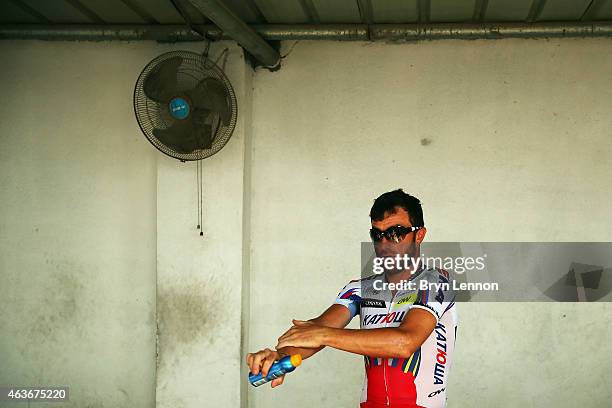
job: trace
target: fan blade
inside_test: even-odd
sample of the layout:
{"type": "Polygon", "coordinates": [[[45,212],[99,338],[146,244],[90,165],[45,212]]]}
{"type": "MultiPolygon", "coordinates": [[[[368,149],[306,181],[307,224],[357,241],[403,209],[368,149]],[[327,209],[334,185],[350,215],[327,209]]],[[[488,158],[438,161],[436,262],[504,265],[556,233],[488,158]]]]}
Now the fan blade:
{"type": "Polygon", "coordinates": [[[194,111],[189,119],[175,121],[173,125],[166,129],[154,129],[152,134],[162,143],[173,150],[179,153],[188,154],[201,149],[210,149],[213,141],[212,126],[208,124],[204,123],[209,111],[201,109],[194,111]]]}
{"type": "Polygon", "coordinates": [[[189,120],[185,120],[183,121],[176,121],[173,125],[166,129],[153,129],[153,134],[162,144],[179,153],[190,153],[188,144],[185,139],[189,135],[193,133],[193,123],[189,120]]]}
{"type": "Polygon", "coordinates": [[[161,63],[150,72],[146,78],[143,85],[143,91],[148,98],[160,103],[167,103],[176,91],[178,82],[177,76],[179,66],[182,64],[183,58],[178,56],[164,61],[161,63]]]}
{"type": "Polygon", "coordinates": [[[199,82],[195,88],[187,92],[196,107],[211,110],[218,113],[224,125],[229,125],[231,118],[231,102],[224,83],[217,79],[216,78],[208,77],[199,82]]]}
{"type": "Polygon", "coordinates": [[[210,115],[211,111],[206,109],[196,109],[193,114],[194,125],[195,129],[196,145],[198,149],[210,149],[214,140],[213,129],[211,124],[206,123],[206,118],[210,115]]]}
{"type": "Polygon", "coordinates": [[[198,141],[198,149],[211,149],[214,138],[211,125],[206,124],[200,127],[197,135],[199,140],[198,141]]]}

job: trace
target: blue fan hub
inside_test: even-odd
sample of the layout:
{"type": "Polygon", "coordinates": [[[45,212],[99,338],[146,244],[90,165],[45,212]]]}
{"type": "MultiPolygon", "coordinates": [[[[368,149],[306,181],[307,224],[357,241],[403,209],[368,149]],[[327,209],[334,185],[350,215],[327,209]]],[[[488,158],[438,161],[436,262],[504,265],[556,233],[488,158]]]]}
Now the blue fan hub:
{"type": "Polygon", "coordinates": [[[181,97],[176,97],[171,99],[169,103],[169,111],[172,117],[179,120],[185,119],[189,116],[190,108],[189,104],[185,98],[181,97]]]}

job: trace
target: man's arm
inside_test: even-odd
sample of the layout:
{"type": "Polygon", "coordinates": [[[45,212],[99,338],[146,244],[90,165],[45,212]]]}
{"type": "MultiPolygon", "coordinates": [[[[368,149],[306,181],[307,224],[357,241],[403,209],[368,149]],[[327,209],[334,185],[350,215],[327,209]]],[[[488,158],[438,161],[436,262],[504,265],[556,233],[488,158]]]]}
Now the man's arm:
{"type": "MultiPolygon", "coordinates": [[[[261,371],[263,376],[266,376],[270,368],[275,361],[286,355],[295,354],[301,354],[302,358],[305,359],[313,355],[325,347],[322,345],[314,348],[298,347],[285,347],[275,350],[265,349],[255,353],[249,353],[247,356],[247,363],[252,374],[257,374],[261,371]]],[[[310,320],[310,322],[318,327],[339,328],[343,328],[350,322],[351,318],[349,310],[344,306],[337,304],[333,304],[319,316],[310,320]]],[[[284,382],[284,375],[272,381],[272,387],[276,387],[284,382]]]]}
{"type": "Polygon", "coordinates": [[[392,328],[383,328],[363,330],[355,329],[337,329],[329,330],[328,334],[324,340],[324,344],[338,349],[359,354],[387,358],[401,357],[406,358],[410,357],[422,344],[427,339],[434,329],[437,321],[433,314],[425,310],[416,308],[409,311],[400,326],[392,328]]]}
{"type": "MultiPolygon", "coordinates": [[[[333,304],[329,307],[319,316],[304,323],[306,323],[315,327],[334,329],[339,329],[344,328],[359,311],[360,303],[360,291],[361,287],[360,280],[352,280],[347,284],[343,288],[338,294],[333,304]]],[[[300,353],[304,359],[310,357],[322,349],[326,345],[320,344],[312,346],[297,344],[287,344],[285,348],[277,345],[276,350],[272,350],[268,348],[255,353],[249,353],[247,356],[247,361],[252,373],[256,374],[261,371],[262,375],[267,375],[269,369],[273,363],[284,355],[300,353]]],[[[272,388],[283,383],[284,375],[272,381],[272,388]]]]}
{"type": "MultiPolygon", "coordinates": [[[[333,304],[319,316],[307,321],[320,326],[340,329],[344,328],[350,322],[351,318],[350,313],[346,307],[338,304],[333,304]]],[[[294,347],[288,346],[276,349],[281,356],[300,354],[303,360],[310,357],[325,347],[325,344],[315,348],[310,348],[294,347]]]]}
{"type": "Polygon", "coordinates": [[[349,329],[319,326],[311,322],[305,322],[295,321],[296,325],[279,338],[278,349],[290,346],[297,347],[322,347],[327,346],[362,355],[367,355],[386,358],[401,357],[407,358],[415,352],[433,331],[437,322],[436,318],[430,311],[419,308],[413,308],[407,314],[400,326],[392,328],[364,329],[349,329]]]}

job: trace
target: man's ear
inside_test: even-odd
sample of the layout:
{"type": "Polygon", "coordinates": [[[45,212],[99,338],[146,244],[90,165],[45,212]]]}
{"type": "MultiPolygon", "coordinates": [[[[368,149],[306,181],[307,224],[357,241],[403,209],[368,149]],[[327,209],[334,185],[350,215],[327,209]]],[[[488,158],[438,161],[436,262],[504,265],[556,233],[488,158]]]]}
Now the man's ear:
{"type": "Polygon", "coordinates": [[[417,231],[416,232],[416,242],[419,244],[421,244],[425,237],[427,229],[424,227],[423,228],[417,231]]]}

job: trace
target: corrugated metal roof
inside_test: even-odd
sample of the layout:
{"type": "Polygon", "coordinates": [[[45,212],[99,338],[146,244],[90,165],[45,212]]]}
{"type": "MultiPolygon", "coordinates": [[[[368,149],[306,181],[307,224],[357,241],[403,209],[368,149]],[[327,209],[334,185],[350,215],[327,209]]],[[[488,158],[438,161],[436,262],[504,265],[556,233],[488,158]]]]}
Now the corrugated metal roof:
{"type": "Polygon", "coordinates": [[[277,41],[292,39],[355,41],[416,41],[430,39],[442,39],[574,37],[612,37],[612,0],[2,0],[0,4],[0,39],[85,40],[101,41],[112,40],[201,41],[205,39],[233,39],[253,57],[253,62],[274,69],[279,69],[281,60],[277,41]]]}
{"type": "MultiPolygon", "coordinates": [[[[396,23],[456,23],[480,21],[488,22],[599,21],[612,20],[612,0],[372,0],[225,0],[224,4],[245,22],[251,24],[295,24],[332,23],[336,24],[357,23],[375,24],[396,23]]],[[[154,24],[180,24],[185,22],[171,0],[2,0],[0,4],[0,23],[9,24],[154,24]]],[[[209,20],[205,17],[187,0],[174,0],[186,13],[193,24],[210,24],[209,20]]]]}

